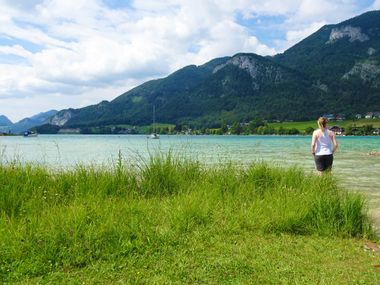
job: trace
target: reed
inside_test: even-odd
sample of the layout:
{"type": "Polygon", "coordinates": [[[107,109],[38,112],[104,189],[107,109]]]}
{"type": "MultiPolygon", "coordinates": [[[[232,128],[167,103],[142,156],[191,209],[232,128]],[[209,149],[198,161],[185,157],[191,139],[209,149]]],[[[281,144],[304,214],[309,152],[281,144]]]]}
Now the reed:
{"type": "MultiPolygon", "coordinates": [[[[157,262],[165,269],[172,261],[194,266],[202,278],[198,281],[203,282],[220,280],[213,275],[218,269],[210,268],[210,275],[201,270],[202,266],[210,266],[209,262],[202,264],[190,251],[198,252],[200,245],[207,251],[210,239],[231,241],[234,236],[239,244],[248,234],[255,238],[266,236],[270,239],[275,235],[309,237],[317,239],[374,238],[366,211],[364,198],[359,194],[342,191],[338,186],[333,176],[318,177],[306,174],[297,167],[286,169],[270,166],[264,163],[253,163],[247,167],[239,167],[231,163],[213,167],[170,154],[153,156],[147,161],[141,161],[135,165],[127,165],[120,154],[113,167],[78,166],[74,169],[58,171],[35,165],[23,165],[16,163],[0,164],[0,280],[6,281],[33,282],[44,280],[64,283],[69,282],[70,272],[85,272],[94,268],[108,268],[99,280],[106,280],[107,273],[127,271],[132,274],[128,282],[154,283],[181,282],[180,272],[188,274],[187,268],[175,269],[178,264],[166,273],[160,272],[157,262]],[[137,275],[138,270],[147,274],[147,280],[137,275]],[[151,272],[143,266],[151,266],[151,272]],[[157,274],[163,278],[154,279],[157,274]]],[[[84,280],[91,281],[87,275],[84,280]]]]}

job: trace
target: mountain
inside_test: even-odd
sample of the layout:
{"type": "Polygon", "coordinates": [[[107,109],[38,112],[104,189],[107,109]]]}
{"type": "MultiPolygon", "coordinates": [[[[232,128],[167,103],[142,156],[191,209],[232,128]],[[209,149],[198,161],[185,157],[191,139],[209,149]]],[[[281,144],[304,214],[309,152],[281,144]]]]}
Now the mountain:
{"type": "Polygon", "coordinates": [[[283,53],[275,56],[274,61],[296,70],[302,70],[303,73],[314,81],[316,85],[326,92],[326,99],[330,101],[330,111],[350,113],[363,113],[374,110],[380,110],[380,11],[371,11],[354,18],[345,21],[336,25],[327,25],[283,53]]]}
{"type": "Polygon", "coordinates": [[[375,62],[379,59],[380,39],[380,11],[373,11],[345,21],[336,25],[328,25],[324,26],[318,31],[300,42],[283,53],[275,56],[274,60],[291,68],[302,71],[314,79],[330,82],[340,79],[359,65],[365,63],[375,62]]]}
{"type": "Polygon", "coordinates": [[[0,115],[0,132],[8,132],[10,128],[10,127],[13,123],[5,116],[4,115],[0,115]]]}
{"type": "Polygon", "coordinates": [[[4,115],[0,115],[0,127],[7,126],[13,125],[12,124],[12,122],[4,115]]]}
{"type": "Polygon", "coordinates": [[[10,126],[12,133],[22,133],[27,130],[36,126],[39,126],[44,124],[48,122],[49,118],[57,114],[58,110],[51,110],[46,112],[42,112],[33,116],[29,118],[25,118],[15,123],[10,126]]]}
{"type": "MultiPolygon", "coordinates": [[[[110,102],[104,101],[99,104],[90,106],[80,109],[70,109],[61,111],[51,119],[51,123],[68,127],[85,127],[98,125],[121,124],[142,125],[150,124],[152,120],[152,106],[156,105],[156,121],[170,123],[191,123],[204,126],[210,126],[221,121],[233,121],[248,120],[258,117],[287,119],[292,118],[303,119],[307,118],[298,110],[311,108],[311,104],[322,91],[312,85],[312,81],[299,72],[288,68],[259,55],[251,54],[238,54],[232,57],[218,58],[200,66],[188,66],[164,78],[147,82],[127,92],[110,102]]],[[[317,107],[314,111],[314,116],[318,113],[317,107]]]]}
{"type": "Polygon", "coordinates": [[[57,126],[82,128],[120,124],[141,125],[151,124],[152,118],[152,105],[156,107],[156,121],[164,123],[183,124],[208,127],[236,121],[247,121],[257,118],[285,120],[293,120],[314,119],[324,113],[343,113],[349,116],[370,111],[380,111],[380,11],[372,11],[335,25],[327,25],[283,53],[272,57],[264,57],[250,53],[242,53],[229,57],[218,58],[200,66],[190,65],[179,70],[165,78],[149,81],[119,96],[111,102],[105,101],[98,104],[79,109],[62,110],[50,119],[49,123],[57,126]]]}

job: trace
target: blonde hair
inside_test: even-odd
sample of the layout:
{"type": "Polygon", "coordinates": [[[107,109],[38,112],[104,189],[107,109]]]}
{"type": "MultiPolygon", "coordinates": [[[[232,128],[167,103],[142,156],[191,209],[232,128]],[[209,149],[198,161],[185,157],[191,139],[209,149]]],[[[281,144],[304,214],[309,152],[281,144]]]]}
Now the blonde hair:
{"type": "Polygon", "coordinates": [[[328,120],[328,119],[324,117],[320,117],[317,121],[317,123],[320,129],[323,131],[325,130],[328,120]]]}

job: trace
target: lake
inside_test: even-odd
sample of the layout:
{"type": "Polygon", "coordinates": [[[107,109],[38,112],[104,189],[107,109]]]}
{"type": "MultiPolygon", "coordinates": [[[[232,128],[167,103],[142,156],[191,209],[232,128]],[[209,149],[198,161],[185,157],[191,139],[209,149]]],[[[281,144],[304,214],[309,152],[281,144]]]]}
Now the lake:
{"type": "MultiPolygon", "coordinates": [[[[26,138],[19,136],[10,136],[0,137],[0,162],[6,163],[15,159],[21,162],[29,162],[45,164],[51,167],[71,167],[77,164],[109,165],[117,161],[119,150],[124,160],[129,163],[148,158],[150,154],[172,152],[176,154],[198,160],[203,163],[208,164],[226,163],[232,161],[238,164],[245,165],[253,161],[265,161],[278,166],[285,167],[296,165],[304,169],[307,173],[314,172],[314,164],[310,151],[311,136],[189,136],[183,135],[163,136],[158,140],[147,139],[146,135],[40,135],[36,137],[26,138]]],[[[379,209],[375,214],[379,213],[380,221],[380,156],[369,153],[380,153],[380,136],[372,137],[338,137],[339,149],[335,156],[333,171],[342,186],[351,191],[359,191],[365,193],[369,199],[372,209],[379,209]]]]}

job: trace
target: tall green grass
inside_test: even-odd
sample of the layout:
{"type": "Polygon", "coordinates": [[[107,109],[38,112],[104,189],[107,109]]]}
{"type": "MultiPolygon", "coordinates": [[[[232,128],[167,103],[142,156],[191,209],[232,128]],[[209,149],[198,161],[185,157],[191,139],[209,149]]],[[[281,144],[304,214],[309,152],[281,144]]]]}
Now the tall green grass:
{"type": "Polygon", "coordinates": [[[189,236],[209,237],[238,235],[246,232],[261,235],[283,234],[347,238],[351,237],[370,238],[373,234],[366,212],[365,201],[361,195],[344,191],[339,188],[333,176],[322,176],[308,175],[298,168],[283,169],[256,162],[245,168],[229,163],[213,167],[169,154],[154,156],[135,165],[127,165],[121,158],[111,167],[78,166],[71,170],[50,170],[42,166],[13,163],[0,166],[0,280],[12,281],[43,276],[56,272],[67,272],[77,269],[90,267],[99,262],[111,263],[115,260],[128,260],[133,263],[139,263],[140,258],[155,260],[169,248],[182,250],[189,236]]]}

